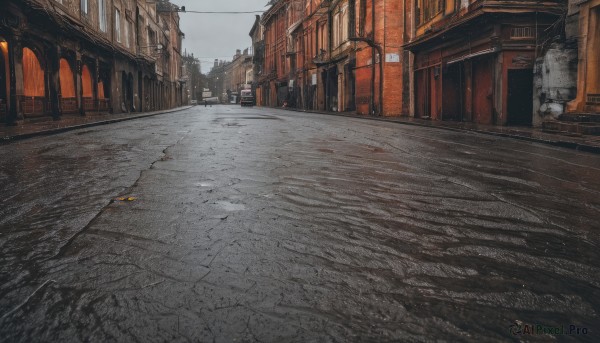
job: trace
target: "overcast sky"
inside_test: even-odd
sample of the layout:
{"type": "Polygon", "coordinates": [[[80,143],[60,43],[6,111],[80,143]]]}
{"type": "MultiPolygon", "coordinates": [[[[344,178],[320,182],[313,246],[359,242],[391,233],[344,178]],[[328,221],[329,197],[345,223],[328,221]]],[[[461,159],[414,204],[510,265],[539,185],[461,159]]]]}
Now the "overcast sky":
{"type": "MultiPolygon", "coordinates": [[[[255,14],[208,14],[180,13],[181,23],[180,21],[181,30],[186,34],[183,43],[183,47],[188,53],[192,53],[202,61],[202,73],[208,73],[215,58],[226,60],[231,60],[237,48],[243,50],[251,46],[249,32],[255,20],[255,14]]],[[[269,8],[264,6],[270,0],[171,0],[171,2],[179,6],[185,6],[187,11],[263,11],[269,8]]]]}

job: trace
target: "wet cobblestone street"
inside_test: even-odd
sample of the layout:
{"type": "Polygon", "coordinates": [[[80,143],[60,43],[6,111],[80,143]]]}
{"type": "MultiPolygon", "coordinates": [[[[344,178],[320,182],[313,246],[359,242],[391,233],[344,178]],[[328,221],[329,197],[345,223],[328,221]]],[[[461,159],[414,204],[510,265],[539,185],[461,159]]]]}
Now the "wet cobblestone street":
{"type": "Polygon", "coordinates": [[[268,342],[507,341],[598,341],[600,324],[600,156],[504,138],[334,116],[235,106],[196,107],[185,111],[80,130],[2,145],[0,156],[0,341],[115,341],[268,342]],[[515,328],[525,324],[586,328],[586,335],[513,335],[515,328]]]}

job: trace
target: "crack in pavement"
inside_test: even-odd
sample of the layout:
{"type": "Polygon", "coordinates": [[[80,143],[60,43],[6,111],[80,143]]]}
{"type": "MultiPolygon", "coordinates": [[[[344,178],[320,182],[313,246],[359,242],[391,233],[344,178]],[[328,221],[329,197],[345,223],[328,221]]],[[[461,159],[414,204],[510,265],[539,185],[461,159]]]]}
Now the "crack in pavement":
{"type": "MultiPolygon", "coordinates": [[[[76,239],[88,231],[107,209],[115,202],[115,198],[130,194],[133,189],[135,189],[145,172],[151,170],[157,162],[165,161],[165,158],[169,149],[178,145],[187,137],[182,135],[174,144],[168,146],[162,150],[162,155],[152,162],[147,169],[141,170],[138,177],[133,184],[124,191],[111,198],[99,211],[84,227],[69,238],[66,242],[53,257],[49,258],[49,260],[63,258],[76,239]]],[[[187,130],[186,134],[190,134],[192,132],[187,130]]]]}

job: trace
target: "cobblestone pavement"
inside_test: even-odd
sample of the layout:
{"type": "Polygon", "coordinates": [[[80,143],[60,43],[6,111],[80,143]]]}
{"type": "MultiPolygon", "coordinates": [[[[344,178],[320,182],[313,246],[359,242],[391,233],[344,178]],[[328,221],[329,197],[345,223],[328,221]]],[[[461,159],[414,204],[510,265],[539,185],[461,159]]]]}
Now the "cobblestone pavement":
{"type": "Polygon", "coordinates": [[[600,322],[600,223],[600,155],[505,138],[343,117],[265,109],[220,106],[211,108],[197,107],[184,111],[3,144],[0,157],[0,341],[175,341],[230,342],[467,341],[546,340],[598,341],[600,322]],[[527,335],[529,324],[580,330],[572,335],[547,334],[527,335]]]}

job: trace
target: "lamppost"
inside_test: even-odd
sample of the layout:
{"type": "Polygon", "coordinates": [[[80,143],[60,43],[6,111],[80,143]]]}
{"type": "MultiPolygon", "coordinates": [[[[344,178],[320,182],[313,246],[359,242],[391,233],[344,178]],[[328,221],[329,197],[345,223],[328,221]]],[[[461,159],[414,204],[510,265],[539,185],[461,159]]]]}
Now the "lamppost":
{"type": "Polygon", "coordinates": [[[171,4],[172,7],[170,9],[168,8],[158,8],[156,12],[158,13],[162,13],[179,12],[186,12],[186,10],[185,6],[177,7],[179,6],[173,5],[171,4]]]}
{"type": "Polygon", "coordinates": [[[218,83],[219,77],[216,77],[215,81],[214,82],[214,92],[216,93],[213,95],[219,97],[218,91],[219,91],[218,87],[218,83]]]}
{"type": "Polygon", "coordinates": [[[157,54],[159,54],[163,51],[161,50],[165,47],[161,44],[159,42],[158,44],[143,46],[138,46],[138,49],[140,49],[140,51],[137,52],[140,53],[142,48],[143,49],[148,48],[155,48],[154,51],[157,54]]]}

